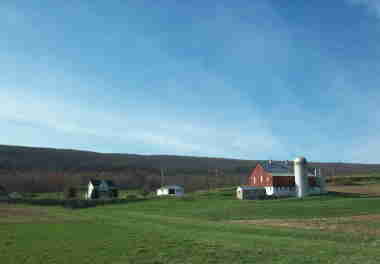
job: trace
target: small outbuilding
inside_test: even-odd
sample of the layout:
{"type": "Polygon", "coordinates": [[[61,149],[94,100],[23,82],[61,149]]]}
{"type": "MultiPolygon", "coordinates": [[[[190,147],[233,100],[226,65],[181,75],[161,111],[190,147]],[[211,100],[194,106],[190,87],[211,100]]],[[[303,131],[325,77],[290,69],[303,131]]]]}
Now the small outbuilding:
{"type": "Polygon", "coordinates": [[[17,192],[13,192],[8,195],[10,197],[8,198],[15,199],[22,199],[24,198],[23,195],[17,192]]]}
{"type": "Polygon", "coordinates": [[[241,200],[251,200],[264,199],[266,196],[266,190],[264,187],[246,186],[238,186],[236,190],[236,197],[241,200]]]}
{"type": "Polygon", "coordinates": [[[104,199],[117,198],[118,196],[118,189],[117,187],[112,180],[107,180],[91,179],[88,184],[87,189],[86,198],[89,199],[104,199]]]}
{"type": "Polygon", "coordinates": [[[179,196],[179,197],[184,195],[184,189],[182,186],[176,185],[168,185],[166,186],[162,186],[161,188],[157,189],[157,196],[169,195],[172,196],[179,196]]]}

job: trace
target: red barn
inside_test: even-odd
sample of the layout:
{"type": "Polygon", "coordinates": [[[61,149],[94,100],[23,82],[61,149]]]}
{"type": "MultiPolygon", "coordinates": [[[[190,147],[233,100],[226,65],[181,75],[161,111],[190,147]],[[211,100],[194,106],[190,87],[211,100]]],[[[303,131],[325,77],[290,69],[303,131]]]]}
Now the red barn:
{"type": "MultiPolygon", "coordinates": [[[[269,161],[268,163],[258,164],[248,177],[248,185],[251,186],[261,187],[265,187],[267,195],[286,196],[295,195],[295,179],[293,166],[286,162],[275,162],[269,161]]],[[[312,189],[317,186],[316,176],[309,172],[308,173],[308,179],[309,187],[312,189]]]]}

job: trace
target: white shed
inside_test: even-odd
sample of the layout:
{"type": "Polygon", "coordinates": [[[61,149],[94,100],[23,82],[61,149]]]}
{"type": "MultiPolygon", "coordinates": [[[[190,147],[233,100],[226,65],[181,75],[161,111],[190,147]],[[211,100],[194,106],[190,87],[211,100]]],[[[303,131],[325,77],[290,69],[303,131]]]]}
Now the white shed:
{"type": "Polygon", "coordinates": [[[23,195],[17,192],[13,192],[8,195],[10,197],[8,198],[15,199],[22,199],[23,197],[23,195]]]}
{"type": "Polygon", "coordinates": [[[174,196],[183,196],[184,194],[184,189],[182,186],[176,185],[169,185],[165,186],[160,187],[162,188],[157,189],[157,196],[169,195],[174,196]]]}
{"type": "Polygon", "coordinates": [[[266,194],[266,190],[265,187],[247,186],[238,186],[236,190],[236,196],[238,199],[245,200],[250,200],[261,199],[265,198],[266,194]]]}

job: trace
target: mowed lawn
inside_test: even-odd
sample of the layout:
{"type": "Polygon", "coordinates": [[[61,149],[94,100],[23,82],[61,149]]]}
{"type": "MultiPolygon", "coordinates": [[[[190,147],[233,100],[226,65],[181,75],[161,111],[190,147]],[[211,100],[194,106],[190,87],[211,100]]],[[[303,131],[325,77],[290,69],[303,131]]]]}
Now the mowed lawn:
{"type": "Polygon", "coordinates": [[[344,197],[333,195],[321,197],[309,197],[303,200],[291,199],[255,201],[239,201],[235,199],[231,190],[197,193],[183,199],[167,198],[131,202],[127,204],[100,206],[95,208],[71,210],[58,207],[47,207],[0,204],[0,263],[92,263],[234,263],[380,263],[380,197],[344,197]]]}

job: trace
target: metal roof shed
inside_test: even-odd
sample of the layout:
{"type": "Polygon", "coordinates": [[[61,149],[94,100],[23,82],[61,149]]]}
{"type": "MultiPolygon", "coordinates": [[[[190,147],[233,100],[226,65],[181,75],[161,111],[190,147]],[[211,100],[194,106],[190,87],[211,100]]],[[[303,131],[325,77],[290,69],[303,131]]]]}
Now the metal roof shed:
{"type": "Polygon", "coordinates": [[[266,190],[265,187],[247,186],[238,186],[236,190],[236,197],[241,200],[252,200],[261,199],[265,198],[266,194],[266,190]]]}
{"type": "Polygon", "coordinates": [[[166,195],[175,196],[183,196],[184,194],[184,189],[182,186],[176,185],[168,185],[166,186],[162,186],[161,188],[157,189],[157,196],[162,196],[166,195]]]}

